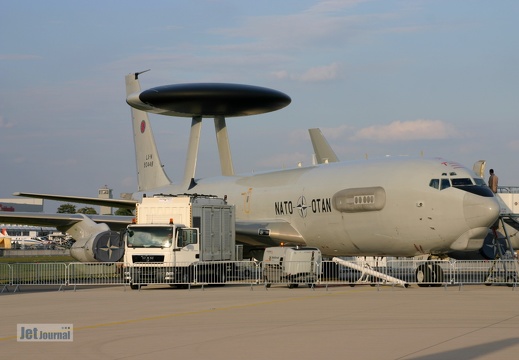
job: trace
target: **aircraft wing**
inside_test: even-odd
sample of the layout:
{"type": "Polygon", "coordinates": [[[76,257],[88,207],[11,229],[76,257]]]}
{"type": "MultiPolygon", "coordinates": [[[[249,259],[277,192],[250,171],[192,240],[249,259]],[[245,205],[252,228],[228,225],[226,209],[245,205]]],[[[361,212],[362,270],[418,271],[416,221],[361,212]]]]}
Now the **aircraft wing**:
{"type": "MultiPolygon", "coordinates": [[[[76,223],[80,222],[84,219],[83,214],[58,214],[26,212],[0,212],[0,223],[28,225],[42,226],[57,227],[55,228],[69,227],[76,223]]],[[[96,223],[104,223],[108,225],[110,229],[117,231],[121,230],[131,223],[133,216],[121,216],[99,215],[86,215],[96,223]]]]}
{"type": "Polygon", "coordinates": [[[129,209],[135,209],[136,203],[139,201],[135,200],[113,199],[103,199],[92,197],[69,196],[63,195],[42,194],[34,193],[27,193],[17,192],[12,195],[16,196],[20,196],[32,198],[44,199],[67,202],[80,203],[86,204],[129,209]]]}
{"type": "Polygon", "coordinates": [[[297,245],[305,245],[304,239],[298,231],[292,227],[290,223],[286,221],[277,219],[268,219],[260,221],[245,221],[237,220],[235,224],[237,241],[243,243],[254,246],[277,246],[283,243],[289,243],[297,245]]]}

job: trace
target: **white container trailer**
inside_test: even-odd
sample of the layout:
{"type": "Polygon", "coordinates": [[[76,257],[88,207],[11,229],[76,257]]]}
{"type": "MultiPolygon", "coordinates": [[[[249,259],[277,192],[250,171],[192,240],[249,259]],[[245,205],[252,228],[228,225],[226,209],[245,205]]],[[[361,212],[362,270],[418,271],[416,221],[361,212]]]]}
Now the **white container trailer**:
{"type": "Polygon", "coordinates": [[[314,286],[318,279],[321,272],[322,256],[319,248],[307,247],[270,247],[265,249],[263,260],[263,278],[266,286],[269,287],[273,283],[280,283],[285,284],[290,288],[296,287],[300,284],[306,284],[310,287],[314,286]]]}

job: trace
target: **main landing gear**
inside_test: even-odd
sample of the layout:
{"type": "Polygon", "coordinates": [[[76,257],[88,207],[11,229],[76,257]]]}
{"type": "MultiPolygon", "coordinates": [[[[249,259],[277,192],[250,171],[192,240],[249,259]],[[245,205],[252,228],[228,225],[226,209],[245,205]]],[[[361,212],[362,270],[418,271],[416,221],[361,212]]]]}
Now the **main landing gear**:
{"type": "Polygon", "coordinates": [[[417,285],[420,287],[437,287],[441,286],[444,281],[444,274],[442,268],[438,264],[432,263],[425,263],[418,266],[415,273],[416,277],[417,285]]]}

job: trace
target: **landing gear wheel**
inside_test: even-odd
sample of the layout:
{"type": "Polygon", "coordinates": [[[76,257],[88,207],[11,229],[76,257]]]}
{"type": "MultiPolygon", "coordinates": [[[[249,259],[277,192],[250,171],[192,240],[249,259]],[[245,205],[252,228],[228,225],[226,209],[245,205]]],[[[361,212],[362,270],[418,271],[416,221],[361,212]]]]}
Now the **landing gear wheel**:
{"type": "Polygon", "coordinates": [[[439,287],[443,282],[444,275],[442,269],[439,265],[435,264],[422,264],[418,266],[415,274],[417,283],[419,287],[439,287]]]}

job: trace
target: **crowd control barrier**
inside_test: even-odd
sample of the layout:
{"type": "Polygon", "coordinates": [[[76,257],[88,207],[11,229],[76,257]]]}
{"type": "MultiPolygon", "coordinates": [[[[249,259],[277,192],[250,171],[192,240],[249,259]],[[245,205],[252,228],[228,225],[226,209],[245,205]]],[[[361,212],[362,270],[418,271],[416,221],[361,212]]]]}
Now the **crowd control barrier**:
{"type": "Polygon", "coordinates": [[[335,259],[318,262],[281,262],[276,264],[253,261],[233,261],[186,263],[143,263],[131,266],[121,263],[24,263],[0,264],[0,292],[9,292],[14,287],[15,292],[25,285],[57,286],[61,289],[68,286],[121,286],[137,289],[149,285],[160,285],[184,288],[209,285],[214,286],[230,284],[239,285],[262,285],[267,289],[271,287],[307,287],[312,288],[336,285],[363,285],[380,286],[385,285],[406,287],[412,285],[423,287],[430,287],[460,285],[505,285],[516,288],[519,280],[519,264],[516,259],[488,261],[477,261],[394,259],[384,259],[377,262],[360,260],[335,259]]]}

